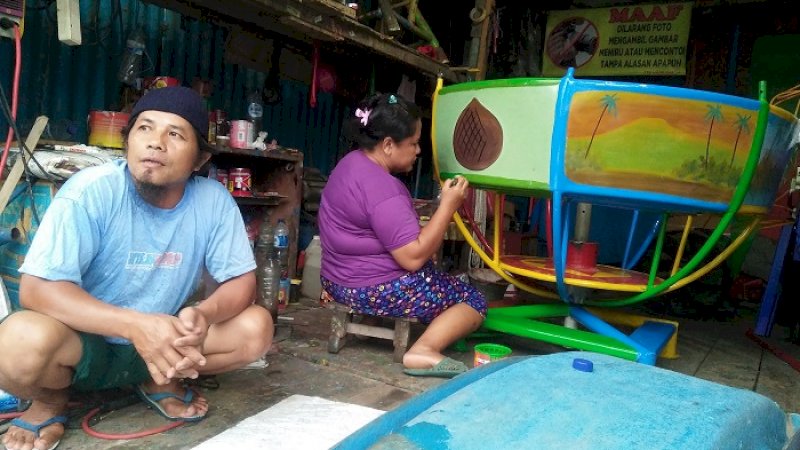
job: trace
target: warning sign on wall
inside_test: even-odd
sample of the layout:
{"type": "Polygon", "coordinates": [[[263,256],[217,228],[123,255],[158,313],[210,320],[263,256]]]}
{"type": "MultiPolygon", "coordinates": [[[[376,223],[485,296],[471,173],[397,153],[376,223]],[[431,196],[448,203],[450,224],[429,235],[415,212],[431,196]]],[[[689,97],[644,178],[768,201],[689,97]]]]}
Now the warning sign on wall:
{"type": "Polygon", "coordinates": [[[576,68],[576,76],[587,75],[684,75],[686,70],[686,51],[690,27],[692,2],[654,5],[644,5],[582,10],[552,11],[548,16],[543,63],[543,76],[562,76],[568,67],[576,68]]]}

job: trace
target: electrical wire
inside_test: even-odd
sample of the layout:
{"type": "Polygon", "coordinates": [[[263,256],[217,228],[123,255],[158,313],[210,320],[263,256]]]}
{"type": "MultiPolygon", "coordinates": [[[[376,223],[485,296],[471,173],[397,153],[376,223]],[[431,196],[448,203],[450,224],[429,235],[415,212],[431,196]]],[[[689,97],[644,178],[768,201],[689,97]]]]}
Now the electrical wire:
{"type": "MultiPolygon", "coordinates": [[[[12,120],[11,115],[11,111],[8,102],[7,96],[3,87],[0,83],[0,107],[14,132],[18,136],[22,136],[17,126],[16,121],[12,120]]],[[[42,172],[46,174],[47,172],[35,157],[31,149],[28,148],[26,143],[23,139],[19,139],[20,149],[28,154],[32,160],[42,172]]],[[[46,178],[50,181],[59,181],[55,178],[46,178]]]]}
{"type": "Polygon", "coordinates": [[[115,434],[99,432],[91,428],[89,421],[102,409],[98,407],[90,411],[82,420],[81,426],[84,432],[89,435],[96,438],[108,440],[121,440],[134,439],[160,433],[176,428],[185,424],[185,421],[175,421],[159,427],[154,428],[131,433],[123,433],[115,434]]]}
{"type": "MultiPolygon", "coordinates": [[[[6,94],[1,83],[0,86],[0,107],[14,132],[18,136],[22,136],[15,121],[11,120],[11,113],[6,94]]],[[[34,156],[32,151],[27,146],[27,145],[23,139],[19,139],[20,147],[21,151],[26,151],[33,161],[44,174],[46,171],[34,156]]],[[[51,181],[58,181],[54,178],[47,178],[51,181]]]]}
{"type": "MultiPolygon", "coordinates": [[[[91,428],[90,422],[103,408],[97,407],[87,413],[81,420],[81,429],[88,435],[99,439],[110,440],[124,440],[135,439],[161,433],[184,425],[186,421],[174,421],[158,427],[153,428],[130,433],[107,433],[97,431],[91,428]]],[[[24,412],[13,412],[9,413],[4,413],[0,414],[0,420],[7,420],[17,418],[22,416],[24,412]]]]}
{"type": "MultiPolygon", "coordinates": [[[[0,106],[9,124],[9,129],[7,139],[6,146],[0,159],[0,177],[5,168],[10,150],[10,144],[15,132],[21,147],[20,156],[22,159],[27,189],[31,202],[31,210],[33,218],[37,225],[41,223],[39,215],[35,205],[33,190],[33,184],[28,167],[28,162],[25,156],[25,151],[29,154],[32,160],[39,168],[43,173],[47,173],[36,158],[33,156],[33,152],[28,148],[16,124],[16,112],[18,104],[19,80],[19,74],[21,70],[21,36],[19,32],[19,27],[15,25],[15,45],[17,53],[12,95],[12,105],[9,107],[7,95],[0,83],[0,106]]],[[[54,181],[51,177],[47,179],[54,181]]]]}
{"type": "Polygon", "coordinates": [[[21,68],[21,36],[19,26],[14,24],[15,58],[15,63],[12,87],[12,105],[9,113],[9,129],[7,134],[6,143],[0,161],[0,179],[2,177],[14,135],[14,128],[11,124],[15,122],[18,103],[18,97],[19,83],[21,68]]]}
{"type": "Polygon", "coordinates": [[[121,52],[112,52],[107,43],[114,33],[114,29],[115,20],[119,22],[120,28],[120,42],[124,43],[124,31],[121,11],[122,9],[120,1],[118,0],[111,5],[111,14],[108,18],[108,25],[101,25],[101,6],[104,2],[99,1],[95,3],[95,9],[91,17],[93,17],[95,22],[93,26],[87,26],[87,32],[93,32],[95,38],[95,42],[87,42],[82,45],[96,45],[103,49],[110,58],[115,58],[121,55],[124,50],[123,44],[121,52]]]}
{"type": "MultiPolygon", "coordinates": [[[[8,106],[7,96],[1,84],[0,85],[0,108],[3,112],[11,127],[17,136],[22,136],[15,121],[11,119],[11,113],[9,105],[8,106]]],[[[20,157],[22,157],[27,176],[27,162],[24,158],[26,153],[41,171],[42,173],[47,174],[47,172],[35,157],[31,149],[27,145],[24,139],[19,139],[20,149],[20,157]]],[[[58,181],[55,177],[45,177],[49,181],[58,181]]]]}

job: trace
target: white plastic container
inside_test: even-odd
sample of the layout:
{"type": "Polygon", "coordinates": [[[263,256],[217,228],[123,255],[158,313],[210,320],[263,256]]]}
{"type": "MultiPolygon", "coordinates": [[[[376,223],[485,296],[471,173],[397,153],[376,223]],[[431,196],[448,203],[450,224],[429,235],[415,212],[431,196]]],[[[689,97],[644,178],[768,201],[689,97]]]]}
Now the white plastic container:
{"type": "Polygon", "coordinates": [[[319,300],[321,295],[320,271],[321,259],[321,244],[319,236],[315,234],[305,251],[305,260],[303,270],[301,288],[301,294],[305,297],[315,300],[319,300]]]}

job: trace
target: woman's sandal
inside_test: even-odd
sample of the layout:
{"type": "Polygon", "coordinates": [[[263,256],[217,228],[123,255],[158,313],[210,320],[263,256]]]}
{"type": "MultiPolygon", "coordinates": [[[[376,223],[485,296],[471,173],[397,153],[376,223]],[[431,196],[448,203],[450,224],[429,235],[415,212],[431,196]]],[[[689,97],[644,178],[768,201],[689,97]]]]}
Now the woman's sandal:
{"type": "Polygon", "coordinates": [[[427,377],[452,378],[468,370],[467,366],[461,362],[448,357],[446,357],[431,368],[425,369],[404,369],[403,372],[408,375],[414,376],[427,377]]]}

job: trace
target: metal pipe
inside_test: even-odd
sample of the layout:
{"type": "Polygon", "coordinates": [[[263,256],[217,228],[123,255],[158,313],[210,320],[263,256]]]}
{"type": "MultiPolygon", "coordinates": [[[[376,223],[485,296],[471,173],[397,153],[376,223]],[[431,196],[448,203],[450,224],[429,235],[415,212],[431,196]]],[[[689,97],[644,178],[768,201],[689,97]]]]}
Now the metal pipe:
{"type": "Polygon", "coordinates": [[[573,241],[578,242],[589,242],[589,233],[591,218],[592,204],[581,202],[577,204],[575,226],[574,230],[573,241]]]}

